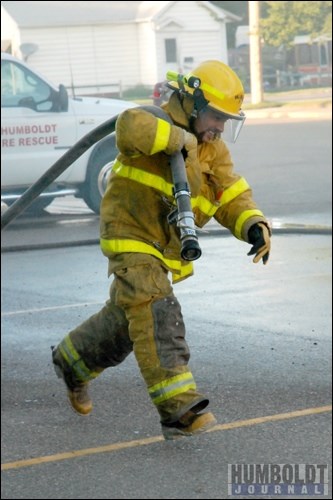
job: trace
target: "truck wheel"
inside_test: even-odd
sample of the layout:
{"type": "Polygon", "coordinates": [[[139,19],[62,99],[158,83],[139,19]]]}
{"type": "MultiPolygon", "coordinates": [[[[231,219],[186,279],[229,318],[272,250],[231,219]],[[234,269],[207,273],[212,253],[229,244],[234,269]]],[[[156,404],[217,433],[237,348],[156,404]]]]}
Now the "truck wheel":
{"type": "Polygon", "coordinates": [[[101,195],[102,196],[103,196],[106,190],[107,186],[108,178],[112,170],[113,166],[115,162],[111,161],[106,164],[100,171],[98,178],[98,188],[101,195]]]}
{"type": "Polygon", "coordinates": [[[117,147],[109,147],[99,152],[95,155],[92,155],[87,172],[85,184],[83,191],[83,198],[88,207],[98,215],[100,212],[100,205],[105,186],[105,172],[109,172],[112,168],[112,164],[118,153],[117,147]]]}

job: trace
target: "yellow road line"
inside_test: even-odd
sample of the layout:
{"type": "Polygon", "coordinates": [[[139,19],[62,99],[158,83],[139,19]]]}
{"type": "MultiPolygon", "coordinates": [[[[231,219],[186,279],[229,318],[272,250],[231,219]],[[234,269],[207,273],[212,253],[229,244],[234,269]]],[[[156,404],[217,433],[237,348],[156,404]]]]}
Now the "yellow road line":
{"type": "Polygon", "coordinates": [[[263,423],[289,419],[304,416],[317,414],[332,411],[332,405],[325,406],[305,409],[301,410],[297,410],[292,412],[278,414],[254,418],[253,419],[241,420],[225,424],[219,424],[215,426],[206,432],[212,432],[222,430],[228,430],[236,428],[255,425],[263,423]]]}
{"type": "MultiPolygon", "coordinates": [[[[8,470],[25,467],[74,458],[95,454],[118,451],[123,449],[149,445],[158,442],[164,441],[163,436],[156,436],[154,437],[118,443],[93,448],[89,448],[81,450],[77,450],[46,456],[12,462],[5,463],[1,465],[1,470],[8,470]]],[[[318,414],[328,412],[332,410],[332,405],[312,408],[283,413],[244,420],[236,421],[224,424],[218,424],[206,432],[212,432],[228,430],[270,422],[280,421],[305,416],[318,414]]]]}

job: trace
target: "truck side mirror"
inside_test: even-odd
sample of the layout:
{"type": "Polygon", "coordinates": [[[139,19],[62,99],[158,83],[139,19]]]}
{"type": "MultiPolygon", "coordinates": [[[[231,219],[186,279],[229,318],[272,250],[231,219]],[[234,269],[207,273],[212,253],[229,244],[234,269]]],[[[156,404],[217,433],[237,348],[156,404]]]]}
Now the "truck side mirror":
{"type": "Polygon", "coordinates": [[[67,111],[68,109],[68,93],[64,85],[60,83],[59,88],[58,97],[59,107],[59,111],[67,111]]]}

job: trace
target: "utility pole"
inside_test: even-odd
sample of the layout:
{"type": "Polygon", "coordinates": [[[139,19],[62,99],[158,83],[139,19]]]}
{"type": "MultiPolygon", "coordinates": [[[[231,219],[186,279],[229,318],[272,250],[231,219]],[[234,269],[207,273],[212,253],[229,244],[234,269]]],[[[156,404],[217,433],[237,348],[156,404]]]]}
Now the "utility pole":
{"type": "Polygon", "coordinates": [[[260,1],[249,1],[249,28],[250,50],[250,68],[251,90],[251,100],[252,104],[260,104],[263,100],[262,70],[261,56],[260,33],[259,29],[260,9],[260,1]]]}

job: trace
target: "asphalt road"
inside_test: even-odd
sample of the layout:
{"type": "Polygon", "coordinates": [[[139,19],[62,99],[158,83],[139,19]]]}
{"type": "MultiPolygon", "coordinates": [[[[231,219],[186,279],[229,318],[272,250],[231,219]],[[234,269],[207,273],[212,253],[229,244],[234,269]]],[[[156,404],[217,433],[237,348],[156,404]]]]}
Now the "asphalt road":
{"type": "Polygon", "coordinates": [[[2,312],[2,499],[21,498],[99,498],[227,498],[228,464],[331,464],[331,372],[330,363],[331,341],[331,241],[329,236],[303,235],[276,235],[270,265],[254,265],[246,254],[248,247],[232,238],[215,236],[200,238],[203,255],[195,264],[195,277],[176,286],[175,291],[182,305],[192,357],[190,365],[200,390],[210,398],[218,423],[211,433],[199,437],[171,442],[163,442],[157,414],[148,397],[133,355],[117,368],[107,370],[90,385],[95,408],[88,418],[76,416],[68,406],[62,382],[56,378],[51,365],[50,346],[59,342],[67,331],[98,310],[106,300],[109,284],[106,274],[106,263],[97,246],[6,253],[2,255],[3,303],[2,312]]]}
{"type": "MultiPolygon", "coordinates": [[[[331,226],[330,215],[331,197],[330,122],[300,123],[283,123],[247,127],[234,157],[240,171],[253,186],[258,204],[271,219],[275,228],[270,263],[266,266],[254,265],[246,254],[248,246],[212,228],[199,236],[203,255],[196,263],[194,277],[176,286],[175,292],[182,305],[191,353],[191,367],[199,389],[209,397],[218,422],[211,432],[195,438],[166,442],[162,438],[157,414],[148,397],[133,355],[116,368],[105,371],[91,386],[94,411],[87,419],[74,415],[67,404],[63,383],[56,378],[51,364],[50,347],[60,341],[67,331],[98,310],[107,298],[109,284],[105,260],[94,240],[98,238],[98,218],[78,203],[54,203],[40,222],[22,215],[3,232],[2,249],[2,499],[113,498],[217,499],[228,497],[228,464],[320,464],[330,469],[326,495],[331,494],[331,234],[322,230],[331,226]],[[25,244],[45,248],[21,251],[25,244]],[[90,244],[75,246],[71,243],[85,240],[90,244]],[[59,241],[70,244],[56,247],[59,241]]],[[[314,493],[292,498],[326,498],[314,493]]],[[[252,495],[251,498],[277,498],[273,495],[252,495]]],[[[243,494],[229,498],[248,498],[243,494]]]]}

